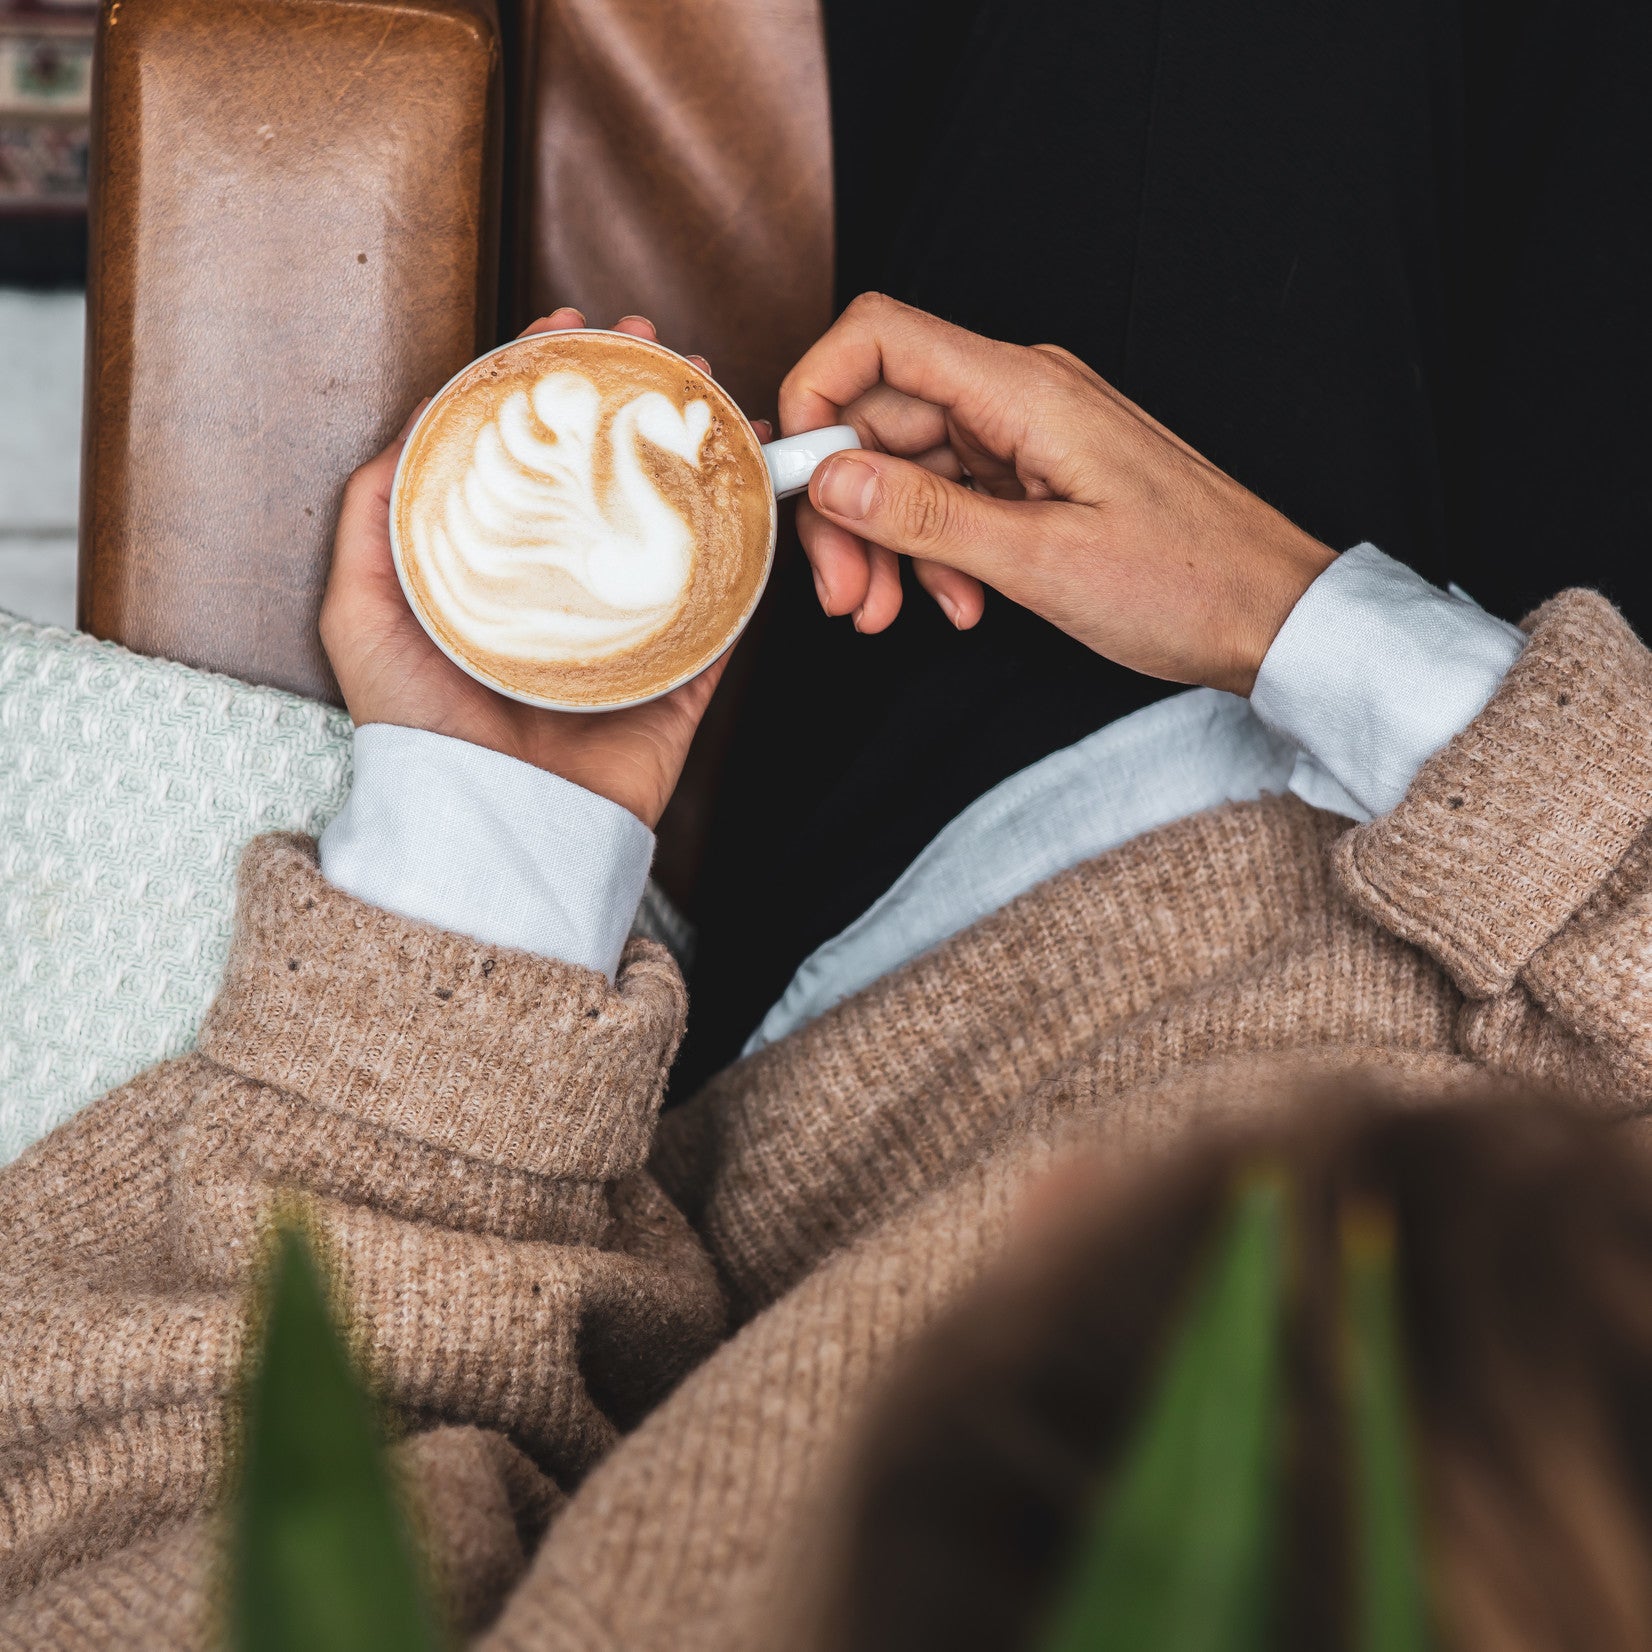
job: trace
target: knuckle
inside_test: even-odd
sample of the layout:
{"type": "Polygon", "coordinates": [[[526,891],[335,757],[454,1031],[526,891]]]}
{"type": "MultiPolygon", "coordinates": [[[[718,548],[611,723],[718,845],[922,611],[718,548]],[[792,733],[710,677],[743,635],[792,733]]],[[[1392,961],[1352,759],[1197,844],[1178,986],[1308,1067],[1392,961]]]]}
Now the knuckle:
{"type": "Polygon", "coordinates": [[[1046,381],[1053,386],[1067,388],[1091,380],[1090,370],[1072,353],[1059,346],[1042,344],[1032,347],[1032,353],[1037,359],[1037,365],[1046,381]]]}
{"type": "Polygon", "coordinates": [[[850,321],[857,327],[878,335],[887,335],[893,331],[908,330],[921,323],[934,324],[934,319],[883,292],[867,291],[858,295],[845,310],[845,320],[850,321]]]}
{"type": "Polygon", "coordinates": [[[1061,346],[1052,344],[1039,344],[1031,347],[1031,353],[1038,358],[1038,365],[1047,384],[1054,389],[1066,392],[1078,390],[1093,391],[1103,386],[1105,381],[1080,358],[1061,346]]]}
{"type": "Polygon", "coordinates": [[[819,345],[817,343],[789,368],[781,380],[777,395],[778,406],[783,410],[807,389],[807,376],[819,345]]]}
{"type": "Polygon", "coordinates": [[[1059,345],[1050,343],[1040,343],[1031,346],[1032,350],[1068,368],[1081,366],[1078,358],[1065,348],[1059,345]]]}
{"type": "Polygon", "coordinates": [[[917,545],[933,544],[946,537],[951,513],[948,500],[940,482],[926,471],[912,478],[908,485],[900,489],[892,502],[897,528],[905,542],[917,545]]]}

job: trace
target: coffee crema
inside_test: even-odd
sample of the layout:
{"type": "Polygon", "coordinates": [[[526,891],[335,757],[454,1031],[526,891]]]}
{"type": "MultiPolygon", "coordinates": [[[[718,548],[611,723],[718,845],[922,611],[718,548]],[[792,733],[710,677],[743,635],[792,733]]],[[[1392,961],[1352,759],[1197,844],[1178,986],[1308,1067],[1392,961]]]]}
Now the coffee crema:
{"type": "Polygon", "coordinates": [[[405,585],[424,623],[469,668],[504,691],[568,705],[603,705],[645,698],[709,665],[749,616],[766,576],[776,506],[761,451],[733,402],[713,381],[662,347],[626,335],[541,334],[474,363],[426,410],[403,456],[396,493],[395,528],[405,585]]]}

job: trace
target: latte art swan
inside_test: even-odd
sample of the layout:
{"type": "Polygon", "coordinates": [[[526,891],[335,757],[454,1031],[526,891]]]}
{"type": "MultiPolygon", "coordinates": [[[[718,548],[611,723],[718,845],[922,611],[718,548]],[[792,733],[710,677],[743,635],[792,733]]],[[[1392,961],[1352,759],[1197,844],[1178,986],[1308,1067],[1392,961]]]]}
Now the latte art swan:
{"type": "Polygon", "coordinates": [[[638,393],[612,415],[599,450],[602,398],[595,385],[575,371],[555,371],[510,394],[478,432],[468,465],[459,479],[417,503],[408,522],[420,565],[443,612],[470,646],[529,662],[590,661],[639,644],[668,624],[684,600],[693,573],[694,539],[688,521],[663,495],[641,460],[644,442],[697,468],[713,412],[705,400],[691,400],[681,410],[657,390],[638,393]]]}
{"type": "Polygon", "coordinates": [[[484,354],[448,382],[414,424],[401,454],[391,498],[391,542],[397,577],[424,630],[459,668],[508,697],[539,706],[592,712],[641,703],[686,682],[724,653],[753,613],[767,580],[776,541],[777,509],[768,453],[726,390],[692,363],[655,343],[625,334],[579,329],[530,334],[484,354]]]}

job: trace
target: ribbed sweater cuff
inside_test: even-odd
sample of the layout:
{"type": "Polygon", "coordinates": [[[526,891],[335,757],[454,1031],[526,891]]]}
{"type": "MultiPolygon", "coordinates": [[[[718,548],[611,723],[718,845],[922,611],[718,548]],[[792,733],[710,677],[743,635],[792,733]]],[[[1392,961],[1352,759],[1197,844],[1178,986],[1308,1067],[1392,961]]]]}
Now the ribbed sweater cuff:
{"type": "Polygon", "coordinates": [[[233,1071],[305,1098],[313,1104],[442,1149],[536,1174],[606,1180],[638,1167],[647,1156],[665,1076],[681,1034],[686,1003],[681,977],[664,949],[641,939],[627,946],[616,987],[597,972],[474,940],[385,912],[342,893],[320,876],[311,839],[272,834],[253,841],[242,860],[235,934],[223,987],[202,1028],[201,1051],[233,1071]]]}
{"type": "Polygon", "coordinates": [[[1598,891],[1652,818],[1652,657],[1610,603],[1591,591],[1566,591],[1540,608],[1524,624],[1532,639],[1480,716],[1426,764],[1405,797],[1389,815],[1344,835],[1333,856],[1343,892],[1384,927],[1435,955],[1469,997],[1488,998],[1506,991],[1529,960],[1598,891]]]}

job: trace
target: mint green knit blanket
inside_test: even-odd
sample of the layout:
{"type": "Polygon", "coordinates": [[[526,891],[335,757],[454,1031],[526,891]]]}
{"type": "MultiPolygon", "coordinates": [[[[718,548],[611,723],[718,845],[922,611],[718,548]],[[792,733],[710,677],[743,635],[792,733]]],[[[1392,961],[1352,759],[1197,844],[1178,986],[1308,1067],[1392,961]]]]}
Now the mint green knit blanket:
{"type": "MultiPolygon", "coordinates": [[[[41,627],[0,612],[0,1163],[5,1163],[92,1099],[158,1060],[186,1052],[220,979],[230,937],[234,877],[241,849],[256,834],[279,828],[317,834],[343,803],[350,781],[351,722],[344,713],[294,695],[141,656],[86,635],[41,627]]],[[[682,942],[681,921],[651,884],[637,928],[670,944],[682,942]]]]}
{"type": "Polygon", "coordinates": [[[299,697],[134,654],[116,645],[0,615],[0,1010],[0,1164],[99,1094],[160,1059],[186,1052],[219,980],[228,947],[235,871],[241,849],[252,836],[272,828],[318,832],[343,803],[350,777],[350,722],[345,714],[299,697]]]}

